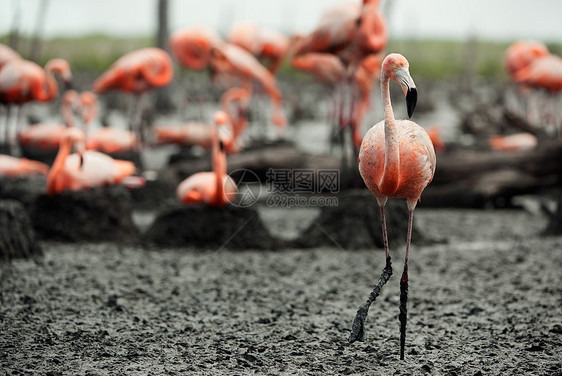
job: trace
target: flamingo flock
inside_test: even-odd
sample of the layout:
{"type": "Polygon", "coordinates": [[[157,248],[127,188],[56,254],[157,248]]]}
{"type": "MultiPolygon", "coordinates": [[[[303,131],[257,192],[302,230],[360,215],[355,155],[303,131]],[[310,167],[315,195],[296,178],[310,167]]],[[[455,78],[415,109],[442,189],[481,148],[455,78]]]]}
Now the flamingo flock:
{"type": "MultiPolygon", "coordinates": [[[[365,185],[373,194],[380,211],[386,265],[366,303],[357,311],[349,338],[350,342],[365,340],[365,323],[369,308],[393,274],[388,238],[386,204],[389,198],[406,199],[408,222],[403,270],[400,280],[400,360],[405,358],[410,253],[414,212],[424,190],[434,179],[437,161],[436,152],[443,153],[446,149],[438,126],[424,128],[411,120],[395,120],[390,94],[392,82],[400,86],[405,98],[408,118],[414,114],[418,97],[417,87],[410,73],[410,64],[404,55],[386,52],[389,37],[387,24],[378,0],[364,0],[334,5],[320,16],[317,26],[308,34],[290,36],[254,23],[236,23],[224,38],[212,29],[202,26],[193,26],[176,30],[169,36],[169,50],[151,47],[131,51],[118,59],[82,92],[73,90],[71,65],[62,58],[51,59],[42,67],[0,43],[0,100],[5,118],[0,131],[10,155],[0,155],[0,176],[14,177],[37,174],[46,176],[46,194],[53,196],[69,191],[120,184],[133,188],[143,187],[144,183],[139,166],[128,160],[117,158],[120,153],[140,153],[147,148],[167,144],[201,148],[209,152],[204,156],[211,159],[212,171],[200,172],[187,177],[176,186],[176,199],[183,204],[225,207],[234,201],[238,192],[236,184],[227,172],[228,156],[243,152],[251,141],[249,136],[250,112],[257,96],[265,93],[270,103],[268,119],[277,140],[287,139],[290,125],[285,115],[284,98],[277,75],[285,63],[312,76],[326,87],[326,96],[333,99],[331,123],[332,131],[340,137],[342,149],[351,149],[355,171],[359,171],[365,185]],[[156,124],[147,130],[142,101],[148,94],[173,82],[176,63],[178,69],[207,72],[209,80],[220,92],[219,107],[212,116],[170,124],[156,124]],[[101,110],[98,102],[112,91],[131,96],[131,111],[127,129],[111,126],[93,127],[101,110]],[[23,126],[22,121],[22,106],[32,102],[50,103],[60,98],[60,122],[46,122],[23,126]],[[363,132],[363,122],[372,105],[372,94],[378,81],[385,118],[363,132]],[[17,157],[17,146],[52,151],[56,156],[52,165],[17,157]]],[[[562,58],[550,53],[544,43],[528,40],[515,42],[505,53],[504,62],[506,70],[525,104],[526,113],[532,110],[527,96],[531,90],[543,90],[554,96],[562,91],[562,58]]],[[[537,140],[531,133],[490,138],[490,148],[507,151],[537,147],[537,140]]],[[[562,134],[559,117],[555,116],[557,131],[562,134]]]]}

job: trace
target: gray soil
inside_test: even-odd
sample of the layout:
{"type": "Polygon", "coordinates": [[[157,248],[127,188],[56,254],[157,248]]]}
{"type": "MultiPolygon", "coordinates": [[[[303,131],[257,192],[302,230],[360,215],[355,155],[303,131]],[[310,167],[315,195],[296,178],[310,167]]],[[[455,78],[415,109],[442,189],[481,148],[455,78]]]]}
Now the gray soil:
{"type": "MultiPolygon", "coordinates": [[[[562,238],[541,236],[548,222],[544,217],[521,210],[448,210],[418,209],[414,220],[422,234],[441,241],[430,244],[413,241],[411,254],[406,359],[399,361],[399,278],[402,268],[403,246],[393,245],[391,252],[395,272],[370,310],[366,325],[366,341],[350,344],[347,340],[356,310],[364,302],[384,265],[384,253],[379,249],[345,249],[340,246],[272,251],[213,249],[143,247],[116,243],[42,243],[44,256],[31,260],[16,260],[0,265],[0,375],[106,375],[260,374],[487,375],[562,375],[562,238]]],[[[304,228],[311,211],[295,210],[291,216],[281,210],[260,213],[265,223],[288,238],[304,228]]]]}

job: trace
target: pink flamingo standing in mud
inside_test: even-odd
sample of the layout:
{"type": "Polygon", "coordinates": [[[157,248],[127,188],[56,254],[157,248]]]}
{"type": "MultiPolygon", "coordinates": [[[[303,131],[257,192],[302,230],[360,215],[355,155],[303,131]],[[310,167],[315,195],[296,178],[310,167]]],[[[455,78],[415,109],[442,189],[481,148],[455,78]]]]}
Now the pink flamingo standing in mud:
{"type": "Polygon", "coordinates": [[[225,112],[219,111],[213,117],[214,124],[211,125],[212,131],[212,160],[213,172],[201,172],[193,174],[180,183],[176,190],[176,195],[179,201],[188,204],[202,203],[210,206],[223,207],[233,200],[237,191],[236,183],[227,175],[226,156],[222,143],[219,139],[217,126],[226,124],[228,120],[225,112]]]}
{"type": "Polygon", "coordinates": [[[132,93],[134,97],[133,109],[130,124],[130,128],[135,134],[135,136],[138,141],[138,147],[142,147],[143,142],[142,119],[142,94],[154,89],[168,85],[172,80],[174,73],[173,66],[171,58],[167,52],[158,48],[150,47],[133,51],[121,57],[104,73],[93,83],[93,89],[96,94],[101,94],[113,89],[128,93],[132,93]]]}
{"type": "Polygon", "coordinates": [[[420,125],[408,120],[395,120],[390,100],[390,79],[400,85],[406,97],[408,116],[413,114],[417,99],[417,89],[409,71],[409,64],[405,57],[399,54],[389,54],[382,63],[381,87],[385,115],[385,119],[376,124],[368,131],[363,139],[359,155],[359,170],[366,185],[375,196],[380,208],[386,260],[386,265],[377,284],[374,288],[365,304],[358,309],[348,341],[364,340],[365,334],[364,324],[370,306],[392,274],[391,258],[389,251],[384,207],[389,197],[406,199],[409,215],[404,268],[400,283],[400,312],[399,319],[401,324],[400,335],[400,358],[404,360],[407,315],[408,265],[414,210],[424,189],[433,179],[436,163],[436,157],[433,145],[427,132],[420,125]]]}

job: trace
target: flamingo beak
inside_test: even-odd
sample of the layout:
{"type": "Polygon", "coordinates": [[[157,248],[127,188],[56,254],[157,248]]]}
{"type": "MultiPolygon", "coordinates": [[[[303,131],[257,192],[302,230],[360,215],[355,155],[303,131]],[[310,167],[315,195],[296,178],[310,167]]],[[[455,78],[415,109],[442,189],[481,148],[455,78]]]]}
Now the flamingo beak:
{"type": "Polygon", "coordinates": [[[408,115],[410,119],[414,112],[416,106],[417,100],[417,90],[414,86],[414,88],[410,88],[407,92],[406,96],[406,100],[408,115]]]}
{"type": "Polygon", "coordinates": [[[417,89],[415,84],[411,76],[407,67],[396,68],[395,70],[397,81],[401,86],[403,91],[406,98],[407,110],[409,118],[413,115],[416,105],[417,101],[417,89]]]}

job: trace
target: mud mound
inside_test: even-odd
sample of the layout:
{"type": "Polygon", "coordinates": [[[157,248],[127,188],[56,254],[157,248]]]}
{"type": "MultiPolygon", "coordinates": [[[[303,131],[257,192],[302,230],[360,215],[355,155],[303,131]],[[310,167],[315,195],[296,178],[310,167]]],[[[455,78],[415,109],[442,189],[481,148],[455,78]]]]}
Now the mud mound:
{"type": "Polygon", "coordinates": [[[30,211],[30,215],[34,228],[41,239],[72,241],[107,241],[130,242],[138,239],[138,231],[132,220],[131,211],[132,206],[130,194],[124,187],[118,186],[102,187],[80,191],[68,191],[53,197],[43,195],[37,198],[30,211]]]}
{"type": "Polygon", "coordinates": [[[283,246],[283,242],[273,237],[262,222],[256,210],[249,208],[240,208],[229,206],[222,208],[217,208],[200,205],[187,206],[179,204],[171,204],[162,210],[146,233],[143,238],[146,242],[164,246],[191,246],[209,248],[250,249],[276,249],[283,246]]]}
{"type": "Polygon", "coordinates": [[[0,200],[0,261],[18,258],[29,258],[34,255],[38,255],[42,254],[42,250],[36,239],[29,217],[22,203],[14,200],[0,200]]]}
{"type": "Polygon", "coordinates": [[[23,203],[26,208],[30,208],[35,200],[40,196],[46,193],[46,177],[39,175],[31,176],[16,178],[4,177],[0,177],[0,199],[12,199],[23,203]]]}
{"type": "MultiPolygon", "coordinates": [[[[382,237],[380,209],[373,194],[365,189],[358,189],[343,192],[337,195],[338,205],[323,207],[321,213],[291,246],[295,248],[303,248],[324,246],[339,247],[348,250],[377,247],[383,248],[384,244],[382,237]]],[[[388,236],[390,244],[402,243],[406,239],[408,220],[408,210],[405,201],[389,199],[385,207],[388,236]]],[[[415,227],[416,222],[414,218],[414,226],[411,237],[417,242],[424,240],[421,234],[415,227]]]]}

